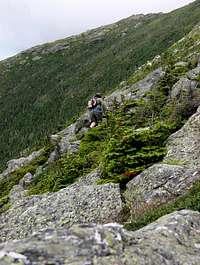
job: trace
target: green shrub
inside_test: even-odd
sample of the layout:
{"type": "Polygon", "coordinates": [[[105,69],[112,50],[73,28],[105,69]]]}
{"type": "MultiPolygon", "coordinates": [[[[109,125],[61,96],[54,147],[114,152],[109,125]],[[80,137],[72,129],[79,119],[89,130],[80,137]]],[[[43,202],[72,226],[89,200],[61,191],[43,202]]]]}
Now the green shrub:
{"type": "Polygon", "coordinates": [[[170,134],[174,131],[174,126],[159,123],[152,128],[148,128],[139,130],[129,129],[125,129],[116,132],[116,138],[111,138],[106,147],[103,153],[102,158],[102,162],[101,167],[103,175],[102,179],[97,183],[116,182],[124,183],[131,180],[135,176],[146,168],[155,163],[161,160],[165,154],[165,141],[170,134]]]}
{"type": "Polygon", "coordinates": [[[80,148],[78,153],[74,155],[66,155],[54,164],[45,172],[36,178],[30,190],[29,194],[41,193],[51,191],[56,191],[72,183],[78,178],[100,166],[102,170],[103,175],[98,184],[112,182],[121,184],[121,188],[124,188],[126,183],[146,168],[161,160],[165,154],[165,141],[169,135],[181,127],[184,123],[196,110],[198,103],[198,93],[190,97],[183,97],[176,102],[170,99],[170,92],[172,87],[185,70],[183,69],[176,74],[177,69],[174,66],[174,59],[168,55],[168,65],[165,75],[155,87],[150,91],[146,93],[142,99],[123,101],[123,105],[114,102],[113,111],[107,113],[107,119],[97,127],[88,131],[85,135],[77,134],[77,138],[81,140],[80,148]]]}
{"type": "Polygon", "coordinates": [[[11,206],[9,202],[9,197],[7,196],[3,196],[5,197],[0,198],[0,214],[8,210],[10,207],[11,206]]]}
{"type": "MultiPolygon", "coordinates": [[[[4,201],[8,199],[8,195],[14,185],[17,185],[22,178],[23,178],[25,174],[29,172],[32,174],[34,174],[36,170],[39,166],[44,164],[47,160],[50,152],[52,150],[53,146],[49,145],[44,150],[43,154],[39,157],[34,160],[29,164],[11,173],[11,174],[4,178],[0,179],[0,200],[4,201]]],[[[4,209],[6,208],[4,207],[3,207],[4,209]]]]}

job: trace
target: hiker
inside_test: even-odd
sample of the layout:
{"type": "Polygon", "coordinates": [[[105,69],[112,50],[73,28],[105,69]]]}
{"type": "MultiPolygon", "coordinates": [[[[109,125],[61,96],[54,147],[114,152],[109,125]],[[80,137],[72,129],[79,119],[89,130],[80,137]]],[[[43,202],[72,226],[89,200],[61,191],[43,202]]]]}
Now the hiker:
{"type": "Polygon", "coordinates": [[[88,101],[88,107],[90,114],[90,128],[93,128],[97,126],[100,121],[102,121],[103,116],[104,116],[106,111],[106,107],[105,103],[104,103],[100,93],[96,93],[96,94],[92,99],[88,101]]]}

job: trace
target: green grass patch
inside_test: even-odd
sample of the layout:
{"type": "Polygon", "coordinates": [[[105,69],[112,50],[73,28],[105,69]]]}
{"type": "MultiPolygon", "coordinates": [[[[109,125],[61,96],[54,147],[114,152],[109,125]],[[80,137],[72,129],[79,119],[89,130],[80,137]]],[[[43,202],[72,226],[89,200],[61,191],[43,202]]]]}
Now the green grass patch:
{"type": "Polygon", "coordinates": [[[173,159],[170,159],[166,160],[166,159],[161,163],[165,164],[174,165],[178,165],[183,166],[187,163],[183,160],[173,159]]]}
{"type": "Polygon", "coordinates": [[[54,192],[59,190],[73,183],[77,179],[86,174],[90,172],[97,167],[98,167],[101,159],[102,151],[105,145],[107,137],[106,122],[91,130],[82,138],[79,151],[77,154],[68,154],[63,157],[54,163],[42,174],[35,178],[31,186],[28,194],[38,194],[46,192],[54,192]]]}
{"type": "Polygon", "coordinates": [[[0,198],[0,214],[8,210],[11,206],[11,204],[9,202],[9,197],[7,196],[3,196],[5,197],[0,198]]]}
{"type": "Polygon", "coordinates": [[[42,155],[34,160],[29,164],[11,173],[11,174],[4,178],[0,179],[0,202],[1,202],[3,206],[2,207],[0,206],[2,209],[6,209],[9,205],[8,198],[9,193],[13,187],[13,186],[18,184],[20,180],[24,177],[25,174],[29,172],[32,174],[34,174],[36,170],[39,166],[44,164],[47,161],[48,157],[49,154],[53,147],[54,146],[49,146],[45,148],[42,155]]]}

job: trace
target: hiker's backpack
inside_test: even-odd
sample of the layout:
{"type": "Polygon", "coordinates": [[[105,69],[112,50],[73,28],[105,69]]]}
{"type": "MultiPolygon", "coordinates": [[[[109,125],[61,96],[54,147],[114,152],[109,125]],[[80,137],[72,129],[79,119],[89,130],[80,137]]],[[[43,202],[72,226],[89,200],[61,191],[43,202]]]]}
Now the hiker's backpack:
{"type": "Polygon", "coordinates": [[[97,105],[97,100],[94,96],[92,99],[88,101],[88,109],[94,109],[97,105]]]}

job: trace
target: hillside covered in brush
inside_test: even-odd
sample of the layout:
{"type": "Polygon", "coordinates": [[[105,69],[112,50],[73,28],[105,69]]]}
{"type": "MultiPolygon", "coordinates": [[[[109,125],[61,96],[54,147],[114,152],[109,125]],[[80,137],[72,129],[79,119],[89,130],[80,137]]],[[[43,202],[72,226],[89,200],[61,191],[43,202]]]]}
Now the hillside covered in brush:
{"type": "MultiPolygon", "coordinates": [[[[177,40],[170,45],[165,38],[165,43],[168,47],[155,56],[150,48],[145,56],[151,58],[128,74],[124,72],[125,76],[114,81],[113,76],[119,64],[115,65],[116,53],[111,64],[108,57],[100,63],[88,61],[88,67],[103,67],[105,62],[109,62],[110,77],[113,83],[104,87],[106,81],[102,78],[102,91],[107,94],[104,100],[108,110],[103,120],[96,128],[89,128],[90,120],[88,111],[84,111],[70,123],[57,131],[53,121],[57,111],[61,112],[64,101],[71,98],[62,96],[73,90],[62,90],[63,95],[56,99],[54,90],[59,81],[48,76],[49,91],[53,94],[47,94],[39,100],[33,90],[31,96],[36,101],[33,105],[24,98],[21,107],[27,102],[33,107],[28,114],[35,115],[41,124],[36,125],[36,120],[31,116],[29,125],[34,136],[36,128],[46,134],[39,115],[48,117],[51,130],[56,130],[34,151],[27,148],[27,155],[8,161],[7,166],[0,174],[0,265],[18,264],[29,265],[55,264],[126,265],[136,264],[140,265],[187,264],[200,265],[199,237],[200,225],[200,71],[200,21],[192,27],[191,17],[196,17],[200,2],[197,1],[183,9],[167,14],[134,17],[99,30],[110,30],[96,36],[94,47],[105,43],[99,39],[119,30],[120,25],[137,20],[133,30],[138,37],[136,28],[147,29],[151,26],[160,29],[159,24],[170,17],[176,20],[165,37],[174,38],[178,23],[184,18],[187,24],[177,40]],[[33,112],[34,106],[40,107],[40,112],[33,112]],[[186,27],[189,32],[182,34],[186,27]],[[50,95],[55,98],[50,103],[50,95]]],[[[48,60],[50,69],[52,57],[57,59],[54,63],[56,72],[60,61],[71,48],[66,48],[63,43],[51,44],[34,48],[2,63],[10,68],[5,73],[9,76],[11,71],[18,73],[20,67],[42,71],[41,65],[48,60]]],[[[97,29],[66,41],[73,41],[72,47],[78,49],[77,41],[85,37],[84,45],[90,43],[97,29]]],[[[11,143],[20,131],[16,129],[10,142],[17,154],[18,141],[24,140],[24,148],[28,142],[35,143],[40,139],[16,138],[16,145],[11,143]]],[[[83,79],[78,89],[82,88],[84,97],[71,116],[83,108],[82,104],[93,91],[85,88],[83,79]]],[[[16,82],[16,90],[2,90],[2,99],[9,97],[15,99],[18,89],[16,82]]],[[[135,49],[134,43],[131,48],[122,49],[120,55],[130,53],[135,49]]],[[[25,133],[24,120],[17,120],[25,133]]],[[[124,30],[121,42],[125,41],[128,34],[124,30]]],[[[60,67],[59,71],[61,79],[66,81],[60,67]]],[[[119,39],[110,48],[119,47],[119,39]]],[[[80,97],[74,96],[70,99],[78,100],[83,96],[80,92],[80,97]]],[[[100,80],[97,71],[93,80],[100,80]]],[[[93,59],[104,53],[104,49],[93,59]]],[[[144,43],[149,40],[147,34],[147,39],[143,38],[144,43]]],[[[71,100],[71,111],[74,104],[71,100]]],[[[9,105],[11,113],[13,108],[9,105]]]]}
{"type": "MultiPolygon", "coordinates": [[[[151,220],[177,209],[187,208],[199,211],[199,175],[198,171],[199,159],[199,115],[200,95],[200,27],[198,23],[190,33],[174,44],[163,53],[140,67],[134,74],[124,81],[109,95],[105,99],[108,109],[106,117],[96,128],[89,130],[88,125],[88,113],[81,115],[78,120],[67,127],[62,131],[50,136],[50,142],[38,151],[17,160],[12,160],[8,163],[8,167],[0,176],[0,206],[2,212],[8,209],[13,203],[27,195],[42,194],[48,192],[53,192],[55,197],[66,187],[72,185],[72,191],[81,185],[96,185],[101,183],[102,187],[108,183],[117,183],[118,187],[118,193],[127,200],[126,206],[132,212],[132,203],[141,196],[141,206],[144,199],[143,196],[149,196],[153,204],[149,206],[153,215],[142,221],[136,227],[147,223],[151,220]],[[163,202],[173,201],[172,206],[160,210],[154,214],[153,208],[163,204],[163,202]],[[184,199],[183,198],[188,189],[191,189],[184,199]],[[171,185],[176,186],[172,190],[171,185]],[[150,181],[149,186],[145,183],[150,181]],[[137,188],[132,188],[135,184],[137,188]],[[147,193],[143,192],[147,188],[147,193]]],[[[148,206],[140,214],[139,221],[148,210],[148,206]]],[[[126,214],[122,213],[123,221],[127,218],[126,214]]]]}
{"type": "Polygon", "coordinates": [[[136,15],[114,24],[89,31],[82,34],[57,41],[53,43],[49,43],[30,49],[4,61],[0,62],[0,127],[1,131],[0,138],[0,167],[5,166],[5,162],[14,157],[19,156],[20,152],[26,149],[30,150],[35,146],[41,146],[44,141],[45,135],[55,132],[78,113],[82,111],[89,97],[97,91],[107,94],[111,91],[122,81],[128,79],[137,68],[156,55],[161,53],[178,40],[184,36],[199,22],[200,6],[200,1],[198,0],[187,6],[167,14],[136,15]]]}

